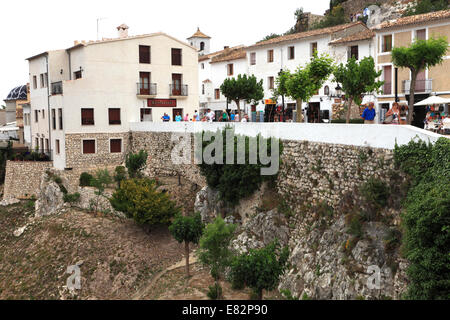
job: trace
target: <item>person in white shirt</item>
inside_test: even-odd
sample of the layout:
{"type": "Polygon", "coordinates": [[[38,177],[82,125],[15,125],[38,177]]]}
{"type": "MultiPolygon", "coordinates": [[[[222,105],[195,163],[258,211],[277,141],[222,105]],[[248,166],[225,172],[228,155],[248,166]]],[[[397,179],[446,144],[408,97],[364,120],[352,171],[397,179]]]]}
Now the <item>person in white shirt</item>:
{"type": "Polygon", "coordinates": [[[241,122],[248,122],[248,116],[249,115],[245,114],[241,122]]]}

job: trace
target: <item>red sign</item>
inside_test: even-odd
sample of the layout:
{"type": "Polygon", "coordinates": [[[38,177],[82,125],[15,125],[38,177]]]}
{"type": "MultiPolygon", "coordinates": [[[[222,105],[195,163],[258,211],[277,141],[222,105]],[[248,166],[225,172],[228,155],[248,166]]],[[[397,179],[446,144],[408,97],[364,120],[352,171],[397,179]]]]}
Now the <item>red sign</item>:
{"type": "Polygon", "coordinates": [[[175,99],[148,99],[148,107],[176,107],[177,105],[177,100],[175,99]]]}

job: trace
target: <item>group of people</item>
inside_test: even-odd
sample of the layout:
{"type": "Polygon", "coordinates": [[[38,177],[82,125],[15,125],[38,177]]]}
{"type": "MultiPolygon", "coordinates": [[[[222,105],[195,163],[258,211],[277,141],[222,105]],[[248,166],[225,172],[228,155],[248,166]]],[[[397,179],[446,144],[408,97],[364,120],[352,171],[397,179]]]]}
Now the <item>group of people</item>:
{"type": "MultiPolygon", "coordinates": [[[[382,124],[387,124],[406,125],[407,123],[408,109],[408,105],[400,105],[399,103],[395,102],[390,110],[385,114],[385,118],[382,124]]],[[[376,111],[374,107],[374,102],[370,102],[363,112],[360,119],[364,119],[364,124],[375,124],[376,111]]]]}
{"type": "Polygon", "coordinates": [[[436,105],[432,105],[427,107],[427,112],[426,116],[424,120],[424,125],[425,129],[435,131],[433,132],[447,134],[450,130],[450,114],[446,114],[443,107],[440,107],[436,105]]]}
{"type": "MultiPolygon", "coordinates": [[[[224,109],[221,117],[216,120],[216,113],[209,108],[205,113],[201,115],[196,109],[193,117],[189,117],[189,114],[187,114],[183,117],[178,111],[174,118],[175,122],[211,122],[217,121],[222,122],[249,122],[249,116],[245,113],[241,120],[238,112],[232,111],[228,114],[224,109]]],[[[165,112],[161,118],[163,122],[168,122],[171,120],[170,116],[165,112]]]]}

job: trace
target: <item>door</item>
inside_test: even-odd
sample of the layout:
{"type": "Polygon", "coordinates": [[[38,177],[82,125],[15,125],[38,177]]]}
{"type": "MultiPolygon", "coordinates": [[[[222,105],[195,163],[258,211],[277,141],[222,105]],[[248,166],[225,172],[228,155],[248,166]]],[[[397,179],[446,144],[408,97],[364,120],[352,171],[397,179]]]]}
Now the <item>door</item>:
{"type": "Polygon", "coordinates": [[[143,95],[149,95],[150,93],[150,73],[148,72],[140,72],[140,94],[143,95]]]}
{"type": "Polygon", "coordinates": [[[177,96],[181,95],[181,87],[182,75],[180,74],[172,74],[172,94],[173,96],[177,96]]]}
{"type": "Polygon", "coordinates": [[[390,66],[385,66],[383,67],[383,71],[384,77],[383,94],[388,95],[392,93],[392,67],[390,66]]]}

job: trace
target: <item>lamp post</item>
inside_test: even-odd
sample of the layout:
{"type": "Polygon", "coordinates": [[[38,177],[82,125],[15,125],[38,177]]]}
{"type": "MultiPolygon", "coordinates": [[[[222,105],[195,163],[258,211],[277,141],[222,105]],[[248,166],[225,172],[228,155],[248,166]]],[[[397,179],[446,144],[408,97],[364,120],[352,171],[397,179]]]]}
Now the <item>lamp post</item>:
{"type": "Polygon", "coordinates": [[[336,92],[336,96],[339,98],[343,97],[342,96],[342,89],[339,84],[338,84],[336,88],[335,87],[336,92]]]}
{"type": "MultiPolygon", "coordinates": [[[[283,122],[285,122],[285,109],[284,94],[282,94],[282,112],[283,122]]],[[[282,68],[281,68],[278,74],[279,77],[282,74],[283,70],[282,68]]]]}

